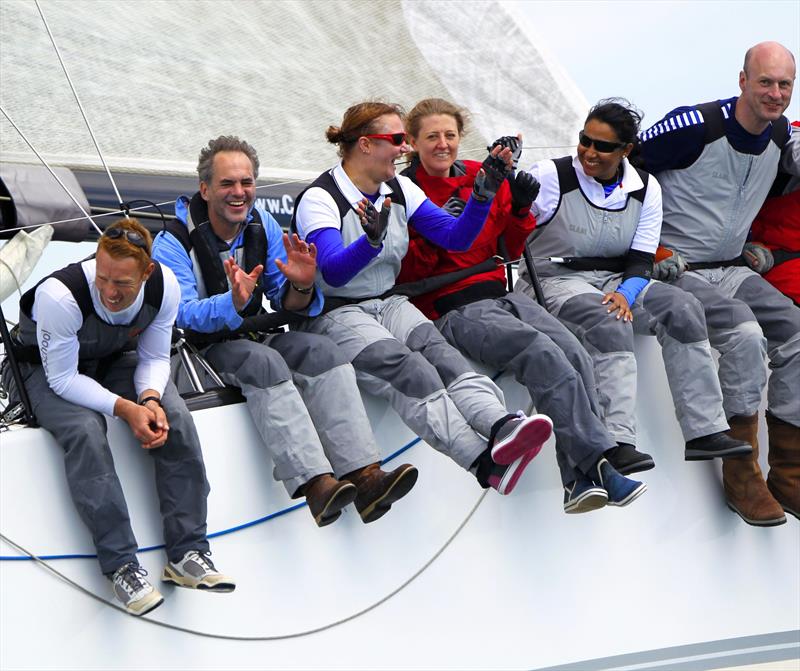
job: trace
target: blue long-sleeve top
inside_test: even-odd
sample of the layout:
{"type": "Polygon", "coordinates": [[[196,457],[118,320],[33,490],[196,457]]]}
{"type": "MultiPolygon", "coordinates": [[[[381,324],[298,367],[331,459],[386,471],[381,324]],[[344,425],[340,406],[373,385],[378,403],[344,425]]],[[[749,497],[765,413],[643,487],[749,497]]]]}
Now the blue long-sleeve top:
{"type": "MultiPolygon", "coordinates": [[[[153,258],[172,269],[180,285],[181,299],[176,320],[176,326],[206,333],[212,333],[226,328],[233,329],[238,328],[243,320],[236,310],[231,291],[211,296],[201,295],[198,289],[199,268],[195,268],[192,259],[178,239],[169,232],[162,231],[155,238],[153,244],[153,258]]],[[[263,209],[257,208],[267,236],[267,256],[263,261],[264,266],[263,281],[265,294],[274,310],[281,309],[288,285],[285,277],[276,266],[275,259],[288,262],[282,240],[283,232],[273,217],[263,209]]],[[[302,313],[311,316],[320,314],[325,300],[320,289],[315,289],[311,303],[302,313]]],[[[177,218],[185,225],[187,220],[188,198],[182,197],[177,200],[175,209],[177,218]]],[[[229,246],[231,256],[244,244],[243,228],[229,246]]],[[[252,210],[246,221],[253,221],[252,210]]]]}
{"type": "MultiPolygon", "coordinates": [[[[462,213],[458,218],[453,217],[426,198],[414,211],[408,222],[422,235],[435,244],[452,251],[465,251],[470,247],[480,232],[493,201],[480,202],[470,197],[462,213]]],[[[344,246],[340,230],[328,227],[314,230],[308,235],[308,241],[315,244],[318,250],[318,263],[325,282],[332,286],[344,286],[352,279],[374,258],[380,253],[381,247],[376,248],[371,245],[364,234],[348,246],[344,246]]]]}

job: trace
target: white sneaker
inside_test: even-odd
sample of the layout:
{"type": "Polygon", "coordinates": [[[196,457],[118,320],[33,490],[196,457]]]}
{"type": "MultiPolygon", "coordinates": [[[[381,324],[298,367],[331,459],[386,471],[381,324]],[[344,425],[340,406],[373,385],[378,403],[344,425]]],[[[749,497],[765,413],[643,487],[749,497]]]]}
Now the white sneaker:
{"type": "Polygon", "coordinates": [[[116,570],[110,578],[117,600],[123,604],[127,611],[135,615],[140,616],[154,609],[163,603],[163,596],[146,580],[147,571],[134,562],[129,562],[116,570]]]}
{"type": "Polygon", "coordinates": [[[210,551],[189,550],[180,561],[176,563],[168,562],[164,569],[162,576],[162,581],[183,587],[218,592],[233,592],[237,584],[232,579],[217,571],[210,557],[210,551]]]}

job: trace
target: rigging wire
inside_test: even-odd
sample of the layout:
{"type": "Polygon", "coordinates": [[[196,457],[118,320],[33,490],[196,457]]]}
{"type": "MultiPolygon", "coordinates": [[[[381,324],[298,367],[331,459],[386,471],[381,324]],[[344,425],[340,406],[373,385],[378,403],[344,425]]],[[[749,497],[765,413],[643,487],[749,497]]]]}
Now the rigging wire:
{"type": "Polygon", "coordinates": [[[71,79],[65,63],[38,0],[34,0],[35,4],[60,63],[63,71],[85,123],[103,166],[110,180],[118,201],[122,210],[126,212],[126,206],[122,199],[95,135],[80,99],[71,79]]]}
{"type": "MultiPolygon", "coordinates": [[[[75,197],[68,188],[49,165],[28,139],[19,127],[15,123],[5,109],[0,104],[0,110],[9,122],[34,153],[44,166],[56,180],[75,204],[81,211],[89,221],[93,227],[97,230],[98,234],[102,234],[102,231],[83,206],[75,197]]],[[[3,229],[11,231],[15,229],[3,229]]],[[[36,227],[43,225],[39,223],[36,227]]]]}
{"type": "MultiPolygon", "coordinates": [[[[54,226],[80,221],[83,217],[77,217],[39,224],[32,224],[3,229],[3,232],[10,232],[35,228],[48,224],[54,226]]],[[[97,218],[123,215],[128,217],[130,213],[150,209],[149,205],[140,207],[115,210],[92,215],[97,218]]],[[[311,183],[313,178],[300,179],[257,185],[255,190],[270,188],[276,188],[290,185],[311,183]]],[[[540,150],[551,149],[559,149],[572,148],[572,145],[532,146],[527,146],[523,148],[540,150]]],[[[482,148],[474,148],[470,149],[461,149],[459,154],[474,154],[486,150],[482,148]]],[[[159,207],[169,206],[174,203],[174,199],[155,204],[159,207]]],[[[410,164],[409,160],[401,160],[395,165],[402,166],[410,164]]],[[[48,166],[37,152],[37,157],[48,166]]],[[[98,233],[102,232],[98,228],[98,233]]],[[[15,129],[19,130],[15,125],[15,129]]]]}

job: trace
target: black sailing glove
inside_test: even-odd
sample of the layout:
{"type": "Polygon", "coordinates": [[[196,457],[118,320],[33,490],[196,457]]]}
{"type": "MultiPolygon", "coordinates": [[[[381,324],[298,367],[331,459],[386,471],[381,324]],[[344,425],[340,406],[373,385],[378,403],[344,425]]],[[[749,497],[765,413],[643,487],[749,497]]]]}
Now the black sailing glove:
{"type": "Polygon", "coordinates": [[[481,166],[483,173],[479,172],[475,179],[473,187],[473,197],[479,201],[484,202],[493,198],[510,170],[506,163],[502,159],[489,155],[484,161],[481,166]]]}
{"type": "Polygon", "coordinates": [[[376,248],[380,247],[386,235],[388,224],[391,203],[387,198],[383,204],[380,214],[371,202],[367,203],[364,217],[361,221],[361,225],[365,233],[370,244],[376,248]]]}
{"type": "Polygon", "coordinates": [[[515,176],[509,176],[508,179],[512,199],[511,206],[513,215],[519,217],[527,215],[533,202],[539,194],[540,186],[539,182],[528,172],[517,172],[515,176]]]}
{"type": "Polygon", "coordinates": [[[487,150],[491,152],[491,150],[498,145],[504,148],[510,148],[512,152],[512,161],[513,169],[517,170],[522,151],[522,145],[518,137],[514,136],[502,136],[494,141],[491,146],[487,147],[487,150]]]}
{"type": "Polygon", "coordinates": [[[456,196],[451,196],[444,204],[441,209],[447,212],[454,217],[460,217],[467,202],[456,196]]]}

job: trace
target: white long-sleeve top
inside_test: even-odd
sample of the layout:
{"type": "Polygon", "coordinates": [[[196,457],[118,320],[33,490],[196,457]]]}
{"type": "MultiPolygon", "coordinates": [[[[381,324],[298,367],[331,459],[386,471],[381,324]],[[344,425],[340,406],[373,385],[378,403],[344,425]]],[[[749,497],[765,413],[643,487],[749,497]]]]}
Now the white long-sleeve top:
{"type": "MultiPolygon", "coordinates": [[[[586,175],[576,155],[572,161],[582,193],[595,206],[610,210],[618,210],[624,208],[630,193],[643,187],[642,179],[627,159],[622,159],[623,173],[621,183],[606,197],[602,184],[586,175]]],[[[662,197],[661,188],[654,176],[650,175],[638,226],[630,248],[648,253],[655,253],[658,246],[662,222],[662,197]]],[[[551,159],[535,163],[529,171],[540,182],[540,191],[532,206],[531,210],[538,222],[547,222],[554,214],[559,205],[561,196],[555,164],[551,159]]]]}
{"type": "MultiPolygon", "coordinates": [[[[78,372],[79,344],[77,333],[84,323],[81,310],[68,288],[58,279],[50,278],[37,287],[32,313],[37,325],[37,339],[48,384],[56,394],[68,401],[111,416],[118,396],[93,379],[78,372]]],[[[150,388],[162,395],[168,379],[172,328],[177,313],[180,297],[179,285],[172,271],[162,265],[164,281],[164,297],[159,311],[154,319],[139,336],[137,348],[138,360],[134,375],[134,386],[138,395],[150,388]]],[[[131,323],[141,309],[144,299],[144,283],[132,305],[120,312],[111,312],[104,307],[95,284],[95,260],[91,259],[83,262],[81,266],[89,285],[94,310],[103,321],[113,325],[131,323]]]]}

